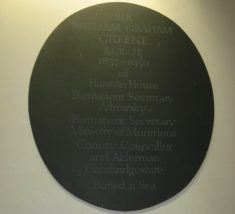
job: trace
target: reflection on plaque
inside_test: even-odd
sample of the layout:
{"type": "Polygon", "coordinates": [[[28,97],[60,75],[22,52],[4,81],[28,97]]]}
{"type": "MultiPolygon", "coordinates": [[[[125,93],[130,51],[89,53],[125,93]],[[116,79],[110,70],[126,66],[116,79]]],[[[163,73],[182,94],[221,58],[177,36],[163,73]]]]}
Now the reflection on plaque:
{"type": "Polygon", "coordinates": [[[29,113],[33,134],[39,151],[43,160],[54,177],[64,188],[84,201],[103,208],[122,211],[137,210],[156,205],[170,198],[180,192],[192,179],[200,167],[208,149],[213,125],[213,97],[211,85],[206,68],[196,48],[186,34],[173,22],[164,16],[154,11],[140,6],[124,3],[109,3],[91,7],[78,12],[68,18],[55,29],[42,48],[35,64],[31,78],[29,94],[29,113]]]}

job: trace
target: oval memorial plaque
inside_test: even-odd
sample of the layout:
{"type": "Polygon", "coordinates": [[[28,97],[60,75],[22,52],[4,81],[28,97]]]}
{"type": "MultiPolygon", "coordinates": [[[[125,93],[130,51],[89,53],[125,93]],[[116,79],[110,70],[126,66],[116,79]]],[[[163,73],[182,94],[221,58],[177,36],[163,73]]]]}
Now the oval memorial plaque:
{"type": "Polygon", "coordinates": [[[208,149],[212,131],[214,110],[212,88],[206,68],[195,46],[185,33],[173,22],[164,16],[154,11],[140,6],[124,3],[108,3],[91,7],[78,12],[71,16],[58,26],[50,36],[41,50],[34,67],[29,88],[29,115],[34,138],[41,156],[51,173],[62,186],[77,197],[91,204],[113,210],[126,211],[143,209],[160,203],[172,197],[181,191],[192,179],[200,167],[208,149]]]}

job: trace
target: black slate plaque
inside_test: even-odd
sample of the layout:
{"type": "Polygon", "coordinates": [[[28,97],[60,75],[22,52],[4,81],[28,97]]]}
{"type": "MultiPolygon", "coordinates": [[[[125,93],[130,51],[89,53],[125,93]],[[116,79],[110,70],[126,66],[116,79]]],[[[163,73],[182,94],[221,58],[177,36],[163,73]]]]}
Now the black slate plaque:
{"type": "Polygon", "coordinates": [[[29,114],[33,133],[39,152],[47,167],[58,182],[67,190],[81,199],[94,205],[114,210],[126,211],[143,209],[160,203],[179,193],[194,177],[202,163],[208,148],[212,131],[213,121],[213,94],[207,71],[202,59],[192,42],[184,32],[173,22],[164,16],[147,8],[125,3],[109,3],[91,7],[78,12],[68,18],[56,28],[47,40],[40,52],[34,67],[31,79],[29,93],[29,114]]]}

